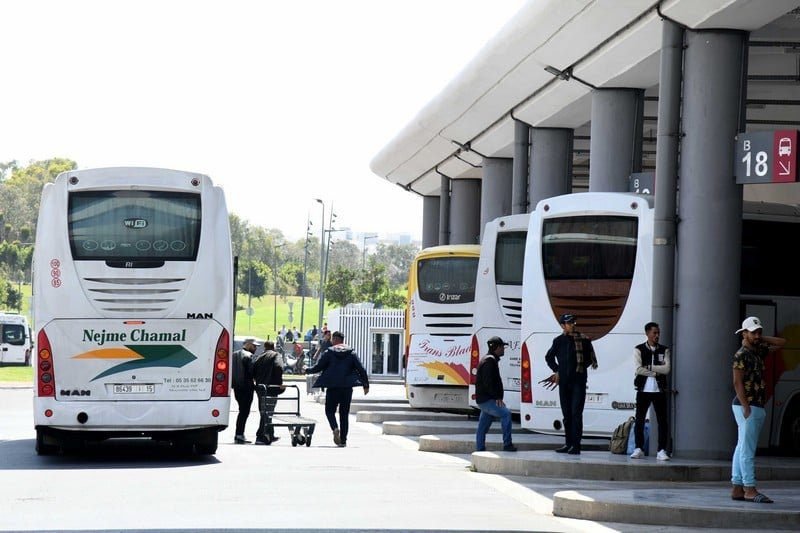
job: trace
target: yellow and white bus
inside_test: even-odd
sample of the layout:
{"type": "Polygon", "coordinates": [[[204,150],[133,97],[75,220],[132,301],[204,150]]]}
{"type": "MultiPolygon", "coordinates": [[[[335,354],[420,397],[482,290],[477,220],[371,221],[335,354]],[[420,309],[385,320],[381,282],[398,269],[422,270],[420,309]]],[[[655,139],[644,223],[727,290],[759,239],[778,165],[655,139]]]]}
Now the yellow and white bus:
{"type": "Polygon", "coordinates": [[[427,248],[419,252],[412,263],[409,275],[406,317],[406,381],[409,404],[416,408],[459,410],[469,410],[467,389],[469,381],[470,349],[473,321],[476,277],[480,252],[479,245],[448,245],[427,248]]]}
{"type": "Polygon", "coordinates": [[[169,442],[178,449],[206,454],[216,453],[219,432],[227,427],[230,407],[230,356],[233,327],[233,265],[227,207],[222,190],[205,175],[173,170],[142,168],[105,168],[64,172],[43,189],[38,221],[34,259],[34,313],[38,330],[35,352],[34,418],[37,453],[48,454],[88,441],[119,437],[145,437],[169,442]]]}

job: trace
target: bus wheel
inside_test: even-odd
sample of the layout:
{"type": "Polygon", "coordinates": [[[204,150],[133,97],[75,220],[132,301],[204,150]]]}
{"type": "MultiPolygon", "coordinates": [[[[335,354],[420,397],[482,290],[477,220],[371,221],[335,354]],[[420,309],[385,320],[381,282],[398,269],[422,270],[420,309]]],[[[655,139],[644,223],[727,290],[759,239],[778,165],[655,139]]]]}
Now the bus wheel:
{"type": "Polygon", "coordinates": [[[36,433],[36,448],[37,455],[43,456],[56,454],[59,450],[59,446],[48,441],[54,440],[43,431],[37,428],[36,433]]]}
{"type": "Polygon", "coordinates": [[[218,445],[218,432],[215,430],[209,430],[195,442],[195,449],[198,454],[203,455],[212,455],[216,453],[218,445]]]}
{"type": "Polygon", "coordinates": [[[785,453],[793,455],[800,455],[800,400],[795,399],[787,413],[782,425],[782,431],[781,446],[785,453]]]}

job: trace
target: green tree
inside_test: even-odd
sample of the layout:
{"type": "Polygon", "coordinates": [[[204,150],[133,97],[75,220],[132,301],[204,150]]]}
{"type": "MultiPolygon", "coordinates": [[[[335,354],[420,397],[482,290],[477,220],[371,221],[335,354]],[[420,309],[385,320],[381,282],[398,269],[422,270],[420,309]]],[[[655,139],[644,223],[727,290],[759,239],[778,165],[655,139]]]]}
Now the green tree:
{"type": "Polygon", "coordinates": [[[357,301],[358,295],[355,284],[359,277],[358,271],[338,266],[329,273],[327,282],[325,286],[326,295],[326,299],[330,304],[342,307],[357,301]]]}
{"type": "Polygon", "coordinates": [[[271,281],[271,272],[268,267],[259,261],[250,261],[240,264],[238,284],[239,292],[248,295],[248,294],[254,298],[260,298],[266,294],[268,282],[268,277],[271,281]]]}
{"type": "Polygon", "coordinates": [[[26,242],[21,236],[21,231],[26,227],[28,236],[34,234],[38,215],[39,205],[42,189],[45,183],[53,182],[56,176],[60,173],[77,168],[77,164],[72,160],[59,158],[37,161],[32,161],[26,166],[20,167],[15,164],[13,168],[9,166],[3,171],[6,175],[10,169],[10,176],[6,176],[0,183],[0,210],[3,214],[4,223],[10,230],[4,233],[5,239],[16,238],[26,242]]]}
{"type": "Polygon", "coordinates": [[[414,244],[379,244],[373,257],[377,262],[386,266],[391,286],[397,288],[402,287],[407,285],[408,276],[409,270],[414,258],[420,249],[414,244]]]}

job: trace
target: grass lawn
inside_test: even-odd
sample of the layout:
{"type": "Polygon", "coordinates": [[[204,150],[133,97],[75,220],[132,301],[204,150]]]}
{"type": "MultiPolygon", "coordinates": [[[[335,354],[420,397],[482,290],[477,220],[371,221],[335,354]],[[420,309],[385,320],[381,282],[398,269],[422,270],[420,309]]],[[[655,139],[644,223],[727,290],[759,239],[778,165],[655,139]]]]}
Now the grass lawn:
{"type": "Polygon", "coordinates": [[[32,367],[28,366],[0,366],[0,382],[32,382],[32,367]]]}

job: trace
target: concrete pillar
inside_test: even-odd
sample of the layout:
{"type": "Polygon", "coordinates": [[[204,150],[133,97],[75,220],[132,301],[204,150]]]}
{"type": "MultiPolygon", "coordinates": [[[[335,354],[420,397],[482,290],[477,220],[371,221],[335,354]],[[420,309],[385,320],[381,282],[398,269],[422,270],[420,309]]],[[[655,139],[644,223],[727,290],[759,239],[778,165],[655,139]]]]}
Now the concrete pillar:
{"type": "Polygon", "coordinates": [[[481,184],[481,179],[452,179],[451,184],[450,235],[450,244],[479,244],[480,224],[481,184]]]}
{"type": "Polygon", "coordinates": [[[530,205],[531,212],[540,200],[551,197],[571,193],[572,189],[572,175],[573,143],[574,133],[572,129],[558,128],[532,128],[531,154],[530,205]]]}
{"type": "Polygon", "coordinates": [[[684,56],[683,107],[683,133],[680,162],[679,221],[677,239],[675,336],[673,381],[676,391],[675,453],[681,457],[730,459],[736,440],[735,423],[730,409],[733,396],[731,360],[739,341],[733,333],[740,325],[739,309],[742,191],[733,179],[734,137],[738,132],[742,99],[746,97],[742,78],[746,71],[743,67],[746,50],[746,33],[720,30],[706,31],[687,31],[684,56]]]}
{"type": "Polygon", "coordinates": [[[512,184],[512,210],[511,214],[524,214],[528,212],[529,155],[530,153],[530,128],[526,123],[516,120],[515,125],[514,154],[513,161],[512,184]]]}
{"type": "MultiPolygon", "coordinates": [[[[673,347],[675,252],[677,175],[679,149],[683,47],[684,30],[672,20],[662,20],[662,41],[660,64],[655,183],[655,198],[653,290],[653,301],[652,320],[660,325],[660,343],[673,347]]],[[[651,406],[651,434],[660,431],[653,408],[651,406]]],[[[675,420],[673,398],[669,398],[669,420],[675,420]]],[[[650,438],[650,456],[657,452],[657,439],[650,438]]],[[[669,431],[672,439],[674,423],[663,431],[669,431]]],[[[668,382],[672,383],[671,375],[668,382]]]]}
{"type": "Polygon", "coordinates": [[[451,180],[447,176],[441,175],[439,221],[439,245],[446,245],[450,243],[450,212],[451,198],[450,185],[451,180]]]}
{"type": "Polygon", "coordinates": [[[592,93],[590,160],[590,171],[589,188],[590,192],[623,192],[629,189],[629,177],[632,172],[641,172],[644,91],[639,89],[596,89],[592,93]]]}
{"type": "Polygon", "coordinates": [[[498,217],[511,214],[513,160],[505,158],[484,158],[482,166],[481,199],[480,222],[479,231],[481,235],[486,223],[498,217]]]}
{"type": "Polygon", "coordinates": [[[440,196],[423,196],[423,203],[422,239],[422,249],[438,245],[439,241],[440,207],[440,196]]]}

